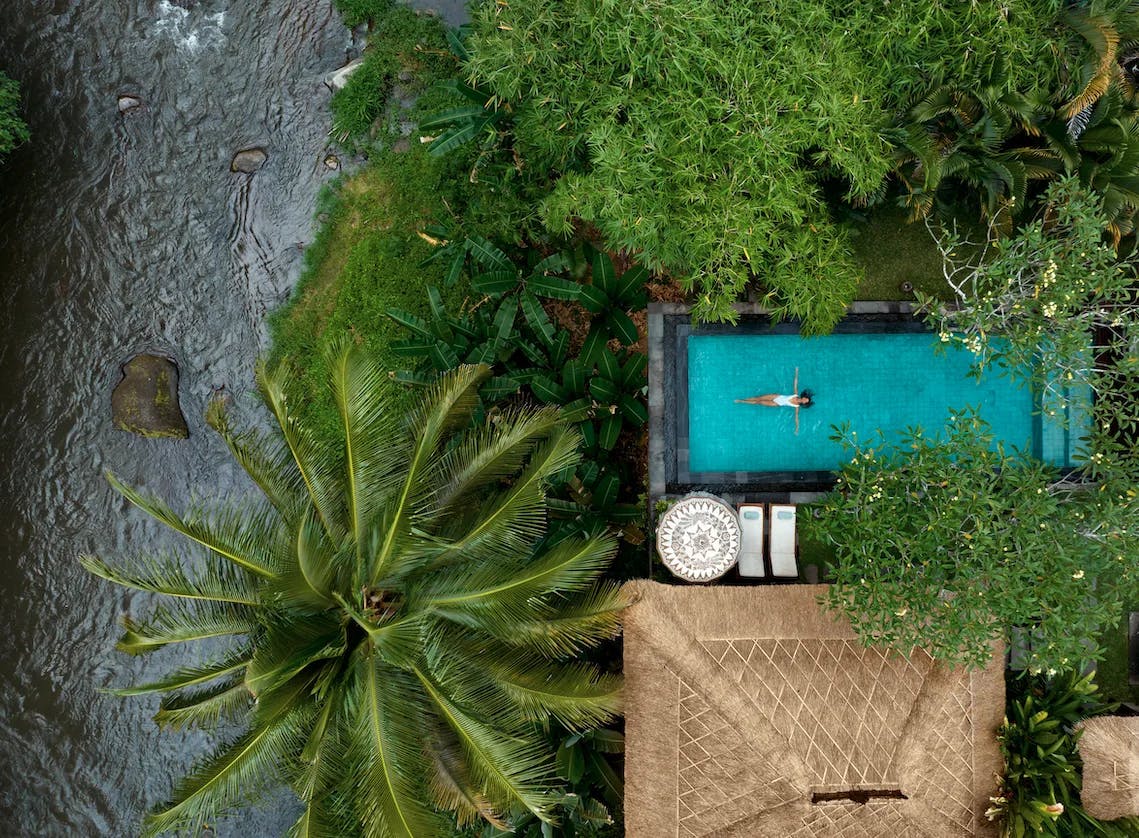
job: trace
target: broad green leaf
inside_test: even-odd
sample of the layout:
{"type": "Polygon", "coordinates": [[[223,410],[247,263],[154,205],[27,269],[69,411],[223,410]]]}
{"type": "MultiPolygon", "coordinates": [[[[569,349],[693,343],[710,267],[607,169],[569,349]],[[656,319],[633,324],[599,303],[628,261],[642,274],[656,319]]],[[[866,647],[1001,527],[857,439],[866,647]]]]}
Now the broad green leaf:
{"type": "Polygon", "coordinates": [[[623,311],[614,309],[609,312],[607,323],[612,333],[623,345],[628,346],[636,344],[639,339],[639,334],[636,326],[630,317],[623,311]]]}
{"type": "Polygon", "coordinates": [[[512,270],[496,270],[472,277],[471,282],[472,288],[479,293],[495,297],[505,294],[515,289],[519,283],[517,272],[512,270]]]}
{"type": "Polygon", "coordinates": [[[533,378],[530,383],[531,390],[536,398],[545,403],[552,404],[561,404],[567,395],[562,387],[546,376],[542,375],[538,375],[533,378]]]}
{"type": "Polygon", "coordinates": [[[555,276],[533,275],[526,280],[526,287],[536,295],[556,299],[570,301],[579,299],[583,288],[581,284],[574,281],[555,276]]]}
{"type": "Polygon", "coordinates": [[[601,292],[605,297],[616,297],[618,286],[612,261],[606,253],[595,250],[592,260],[592,276],[593,286],[601,292]]]}
{"type": "Polygon", "coordinates": [[[600,448],[606,451],[612,450],[616,443],[622,426],[622,422],[620,417],[615,415],[608,415],[601,418],[598,436],[598,444],[600,448]]]}

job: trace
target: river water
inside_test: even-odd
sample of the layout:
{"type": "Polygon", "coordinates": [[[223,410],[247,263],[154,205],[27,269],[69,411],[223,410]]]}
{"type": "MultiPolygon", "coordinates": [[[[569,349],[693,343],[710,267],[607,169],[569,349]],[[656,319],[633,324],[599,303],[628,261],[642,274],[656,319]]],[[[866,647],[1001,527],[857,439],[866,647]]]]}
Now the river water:
{"type": "MultiPolygon", "coordinates": [[[[329,93],[322,80],[356,49],[326,0],[2,0],[0,66],[21,82],[34,141],[13,154],[0,175],[0,622],[0,832],[15,836],[135,835],[145,809],[161,800],[209,741],[204,735],[160,733],[151,720],[158,698],[119,699],[98,690],[155,675],[187,659],[175,649],[137,661],[112,651],[120,615],[143,613],[147,600],[87,576],[75,561],[82,552],[119,555],[181,546],[110,491],[100,475],[105,468],[180,505],[199,494],[240,493],[248,488],[201,417],[212,388],[223,386],[235,396],[239,414],[257,415],[250,392],[254,359],[265,346],[265,313],[286,299],[300,272],[303,245],[312,239],[314,195],[331,174],[326,168],[329,93]],[[180,398],[192,434],[187,441],[145,440],[112,428],[109,397],[123,361],[140,350],[157,350],[176,359],[181,371],[180,398]],[[269,161],[253,176],[229,173],[233,151],[252,145],[265,146],[269,161]],[[121,116],[115,104],[120,93],[140,96],[144,108],[121,116]]],[[[280,835],[294,818],[291,805],[273,801],[218,827],[218,835],[280,835]]],[[[444,10],[457,17],[460,2],[444,10]]]]}

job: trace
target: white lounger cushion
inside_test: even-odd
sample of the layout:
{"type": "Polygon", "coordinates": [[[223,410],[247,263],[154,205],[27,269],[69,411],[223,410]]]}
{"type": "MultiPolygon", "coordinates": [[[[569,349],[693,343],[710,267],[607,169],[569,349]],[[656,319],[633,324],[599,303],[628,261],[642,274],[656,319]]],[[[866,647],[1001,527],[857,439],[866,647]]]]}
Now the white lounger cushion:
{"type": "Polygon", "coordinates": [[[764,524],[764,508],[760,505],[740,505],[739,510],[739,520],[741,527],[741,544],[738,562],[738,569],[741,577],[765,577],[765,570],[763,556],[764,524]]]}
{"type": "Polygon", "coordinates": [[[773,575],[779,577],[795,577],[799,576],[796,558],[796,507],[792,505],[774,505],[770,507],[771,518],[770,523],[770,556],[773,575]]]}

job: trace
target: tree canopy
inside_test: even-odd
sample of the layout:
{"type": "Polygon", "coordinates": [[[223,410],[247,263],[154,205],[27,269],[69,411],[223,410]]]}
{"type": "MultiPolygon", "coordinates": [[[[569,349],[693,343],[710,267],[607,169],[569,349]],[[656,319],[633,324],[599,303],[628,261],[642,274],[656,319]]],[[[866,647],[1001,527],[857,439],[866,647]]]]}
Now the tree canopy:
{"type": "Polygon", "coordinates": [[[947,80],[965,89],[1056,90],[1060,85],[1060,0],[926,2],[922,0],[846,0],[719,3],[714,0],[655,0],[639,3],[517,0],[476,6],[466,65],[470,81],[493,94],[488,107],[510,108],[516,165],[536,177],[552,172],[561,177],[542,207],[548,226],[564,233],[575,217],[597,224],[609,246],[637,252],[647,265],[682,276],[698,291],[694,314],[703,319],[733,319],[731,307],[752,275],[761,281],[767,305],[778,315],[801,317],[810,332],[828,331],[852,297],[858,279],[842,227],[832,217],[825,194],[832,189],[857,201],[875,194],[892,168],[895,120],[914,99],[947,80]]]}
{"type": "Polygon", "coordinates": [[[1124,598],[1134,592],[1139,558],[1132,533],[1139,522],[1139,502],[1127,483],[1105,477],[1091,484],[1061,479],[1056,470],[1025,454],[996,445],[990,429],[974,409],[952,413],[947,432],[939,435],[909,428],[895,444],[883,437],[860,441],[844,431],[840,436],[851,458],[842,468],[835,490],[824,500],[819,518],[808,523],[836,551],[829,605],[845,613],[864,642],[889,645],[904,653],[919,646],[949,664],[983,665],[990,657],[993,638],[1009,639],[1018,631],[1028,650],[1027,666],[1034,672],[1070,670],[1099,655],[1090,641],[1117,620],[1124,598]]]}
{"type": "Polygon", "coordinates": [[[553,539],[546,536],[546,483],[576,463],[579,438],[552,409],[505,410],[479,428],[470,425],[487,368],[466,366],[441,378],[409,412],[392,399],[394,383],[359,350],[343,350],[329,359],[330,385],[342,424],[337,444],[326,444],[295,414],[287,366],[260,372],[261,390],[278,428],[271,434],[234,433],[222,409],[212,408],[211,421],[264,495],[263,500],[183,513],[112,480],[127,499],[205,550],[193,565],[177,557],[148,557],[117,563],[86,557],[87,569],[116,583],[173,599],[142,619],[128,619],[118,649],[133,654],[210,638],[231,641],[223,654],[120,694],[165,693],[156,719],[161,725],[213,727],[223,720],[244,722],[244,733],[223,744],[176,786],[172,799],[147,816],[147,834],[201,826],[276,781],[286,781],[305,805],[295,835],[378,835],[411,838],[440,834],[447,822],[440,810],[457,812],[460,823],[478,818],[501,824],[520,811],[548,820],[553,806],[554,754],[540,728],[553,722],[572,732],[597,726],[615,715],[620,679],[574,659],[581,651],[616,633],[622,601],[617,586],[600,580],[616,548],[611,536],[553,539]]]}

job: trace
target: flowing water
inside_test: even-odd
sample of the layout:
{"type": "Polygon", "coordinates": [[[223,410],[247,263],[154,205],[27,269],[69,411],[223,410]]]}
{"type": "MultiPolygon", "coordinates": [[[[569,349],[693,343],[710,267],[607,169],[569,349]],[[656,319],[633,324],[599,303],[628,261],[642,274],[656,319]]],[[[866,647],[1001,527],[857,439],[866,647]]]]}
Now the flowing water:
{"type": "MultiPolygon", "coordinates": [[[[341,65],[356,47],[326,0],[3,0],[0,65],[21,82],[34,141],[13,154],[0,176],[0,623],[0,832],[15,836],[131,835],[148,807],[160,801],[208,742],[205,735],[160,733],[150,719],[158,703],[154,697],[120,699],[98,690],[155,675],[186,660],[184,651],[163,651],[153,660],[133,660],[112,651],[120,615],[141,612],[148,601],[88,576],[75,561],[85,551],[109,556],[176,548],[178,543],[112,493],[100,475],[105,469],[183,505],[195,487],[212,495],[246,490],[218,439],[203,426],[202,413],[213,387],[226,387],[246,417],[255,413],[251,396],[253,361],[265,343],[265,313],[285,299],[299,274],[303,245],[312,238],[314,196],[327,178],[327,73],[341,65]],[[145,440],[112,428],[109,396],[124,360],[145,349],[174,357],[181,371],[180,398],[192,434],[187,441],[145,440]],[[231,154],[252,144],[266,148],[269,161],[253,176],[229,173],[231,154]],[[144,107],[121,115],[115,102],[122,93],[140,97],[144,107]]],[[[291,804],[275,802],[219,826],[218,835],[279,835],[293,819],[291,804]]],[[[457,1],[444,10],[452,18],[461,13],[457,1]]]]}

